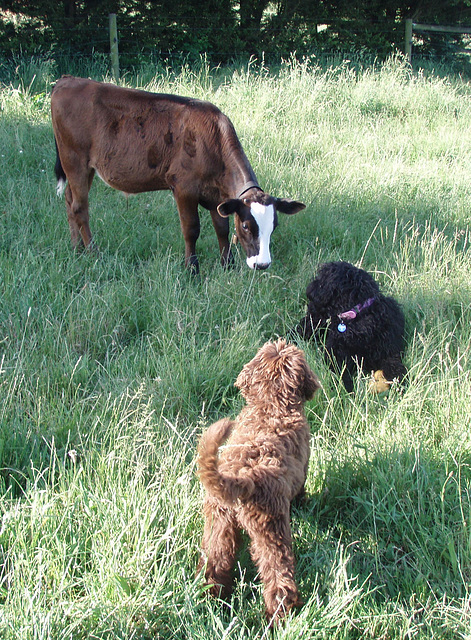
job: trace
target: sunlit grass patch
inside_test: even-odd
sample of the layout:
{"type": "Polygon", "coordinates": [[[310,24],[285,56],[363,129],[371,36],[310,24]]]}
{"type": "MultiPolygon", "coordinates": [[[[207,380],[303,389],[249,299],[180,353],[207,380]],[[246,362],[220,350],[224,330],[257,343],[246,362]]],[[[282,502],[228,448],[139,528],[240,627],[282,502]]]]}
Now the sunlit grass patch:
{"type": "MultiPolygon", "coordinates": [[[[99,254],[77,254],[71,250],[64,201],[55,196],[54,147],[48,107],[55,66],[30,59],[1,87],[0,187],[0,635],[8,640],[16,638],[268,638],[260,586],[247,549],[241,554],[233,600],[225,604],[205,598],[195,572],[202,529],[202,492],[195,474],[195,447],[200,434],[212,420],[237,413],[243,403],[233,381],[265,340],[287,334],[305,313],[305,289],[320,262],[343,258],[372,272],[386,294],[397,297],[406,314],[406,381],[383,398],[368,394],[368,371],[358,379],[355,393],[348,395],[314,343],[301,344],[323,387],[306,408],[313,439],[305,503],[293,508],[293,531],[298,579],[305,606],[273,635],[280,638],[458,638],[469,634],[471,432],[470,403],[471,254],[469,245],[470,87],[464,79],[444,74],[416,73],[398,56],[382,65],[363,67],[345,62],[334,66],[291,60],[274,70],[256,62],[232,68],[187,67],[157,73],[145,64],[121,84],[209,99],[230,116],[261,184],[274,195],[302,200],[308,207],[296,216],[281,216],[272,240],[273,265],[265,272],[250,271],[238,245],[234,270],[221,270],[216,237],[207,211],[201,210],[200,277],[192,278],[183,268],[183,244],[176,208],[170,192],[143,194],[127,199],[96,180],[90,192],[90,219],[99,254]]],[[[106,78],[106,67],[98,62],[94,68],[80,67],[81,75],[106,78]]]]}

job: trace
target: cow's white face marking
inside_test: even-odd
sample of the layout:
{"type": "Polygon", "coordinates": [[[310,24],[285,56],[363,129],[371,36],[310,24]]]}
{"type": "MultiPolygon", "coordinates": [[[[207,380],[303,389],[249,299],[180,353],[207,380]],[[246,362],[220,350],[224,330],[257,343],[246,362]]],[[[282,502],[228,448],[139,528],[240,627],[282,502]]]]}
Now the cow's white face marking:
{"type": "Polygon", "coordinates": [[[246,259],[248,267],[253,269],[259,266],[267,267],[271,264],[270,247],[270,238],[274,228],[275,214],[275,207],[271,204],[266,206],[259,203],[255,202],[250,205],[251,213],[257,223],[259,230],[259,251],[258,255],[246,259]]]}

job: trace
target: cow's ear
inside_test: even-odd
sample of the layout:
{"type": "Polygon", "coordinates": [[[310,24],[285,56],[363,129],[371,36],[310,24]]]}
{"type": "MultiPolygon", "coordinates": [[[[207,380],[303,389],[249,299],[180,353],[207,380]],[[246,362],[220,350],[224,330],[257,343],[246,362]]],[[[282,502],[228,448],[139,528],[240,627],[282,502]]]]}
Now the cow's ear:
{"type": "Polygon", "coordinates": [[[241,207],[243,204],[240,199],[230,199],[225,201],[224,201],[218,205],[217,210],[220,216],[227,217],[232,214],[240,212],[241,207]]]}
{"type": "Polygon", "coordinates": [[[300,211],[306,208],[306,205],[300,202],[287,199],[278,199],[278,197],[275,201],[275,206],[278,211],[282,213],[290,215],[295,214],[300,211]]]}

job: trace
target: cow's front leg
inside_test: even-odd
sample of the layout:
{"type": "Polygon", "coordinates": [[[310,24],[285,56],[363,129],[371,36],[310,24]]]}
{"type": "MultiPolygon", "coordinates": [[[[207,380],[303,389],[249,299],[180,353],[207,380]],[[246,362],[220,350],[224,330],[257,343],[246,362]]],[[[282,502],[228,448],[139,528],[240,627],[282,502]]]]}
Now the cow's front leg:
{"type": "Polygon", "coordinates": [[[221,259],[221,263],[223,267],[232,267],[234,264],[234,259],[231,250],[229,240],[229,220],[227,217],[223,217],[218,213],[217,208],[211,211],[212,222],[218,239],[221,259]]]}
{"type": "Polygon", "coordinates": [[[200,223],[198,211],[198,203],[197,199],[184,195],[179,195],[175,189],[174,194],[180,219],[180,222],[185,244],[185,265],[193,274],[199,274],[199,264],[196,252],[196,243],[200,233],[200,223]]]}

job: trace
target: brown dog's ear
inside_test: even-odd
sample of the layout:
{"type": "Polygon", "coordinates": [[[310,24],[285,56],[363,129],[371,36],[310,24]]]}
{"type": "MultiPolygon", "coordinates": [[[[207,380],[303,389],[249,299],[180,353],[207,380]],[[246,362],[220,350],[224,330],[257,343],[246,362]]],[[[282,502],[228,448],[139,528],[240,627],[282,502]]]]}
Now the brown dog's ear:
{"type": "Polygon", "coordinates": [[[320,388],[320,383],[316,375],[312,371],[306,363],[305,368],[305,375],[303,389],[303,395],[306,400],[310,400],[314,395],[316,391],[320,388]]]}
{"type": "Polygon", "coordinates": [[[243,368],[239,374],[234,384],[237,388],[241,390],[243,396],[244,389],[248,386],[251,376],[250,372],[252,368],[248,366],[252,363],[247,363],[243,368]]]}
{"type": "Polygon", "coordinates": [[[303,402],[311,399],[316,391],[321,387],[318,378],[312,371],[308,365],[303,352],[293,345],[288,345],[284,354],[285,365],[282,372],[283,384],[279,391],[280,395],[285,395],[287,400],[294,397],[298,398],[303,402]]]}

